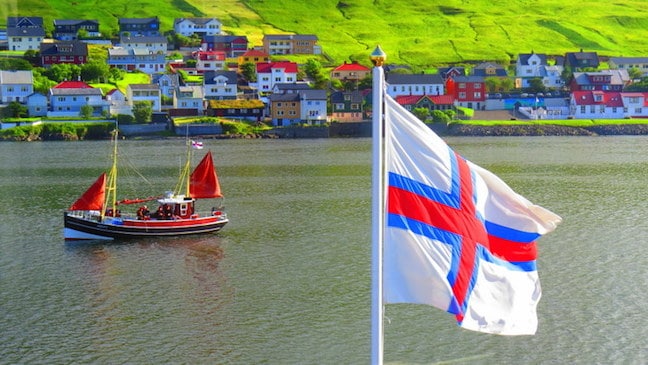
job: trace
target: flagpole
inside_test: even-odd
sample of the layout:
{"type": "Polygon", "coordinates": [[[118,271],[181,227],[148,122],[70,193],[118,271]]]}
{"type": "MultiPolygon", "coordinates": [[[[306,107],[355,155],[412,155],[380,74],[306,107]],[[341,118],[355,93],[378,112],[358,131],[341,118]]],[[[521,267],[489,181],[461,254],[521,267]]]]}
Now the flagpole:
{"type": "Polygon", "coordinates": [[[383,256],[383,243],[384,209],[385,202],[384,195],[384,183],[383,106],[384,74],[382,66],[386,58],[386,55],[378,45],[371,55],[371,59],[374,66],[372,73],[373,80],[372,87],[373,98],[372,105],[372,213],[372,313],[371,336],[371,363],[377,365],[383,364],[383,336],[384,332],[383,325],[383,274],[382,270],[383,256]]]}

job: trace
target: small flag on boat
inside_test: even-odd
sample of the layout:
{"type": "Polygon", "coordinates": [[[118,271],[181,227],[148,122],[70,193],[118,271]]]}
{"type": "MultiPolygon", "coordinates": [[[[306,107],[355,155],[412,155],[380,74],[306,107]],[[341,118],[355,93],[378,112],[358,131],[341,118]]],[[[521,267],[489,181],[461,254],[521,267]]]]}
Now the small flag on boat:
{"type": "Polygon", "coordinates": [[[199,141],[193,141],[192,139],[191,144],[192,142],[192,148],[197,149],[203,149],[203,143],[199,141]]]}

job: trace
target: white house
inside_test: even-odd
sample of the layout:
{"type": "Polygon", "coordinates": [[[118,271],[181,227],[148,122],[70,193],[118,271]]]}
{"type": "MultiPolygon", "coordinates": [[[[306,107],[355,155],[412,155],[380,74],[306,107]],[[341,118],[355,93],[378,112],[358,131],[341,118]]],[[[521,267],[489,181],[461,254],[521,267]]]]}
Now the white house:
{"type": "Polygon", "coordinates": [[[192,36],[194,34],[201,36],[208,36],[221,34],[221,23],[215,18],[176,18],[174,21],[174,31],[178,34],[188,37],[192,36]]]}
{"type": "Polygon", "coordinates": [[[224,100],[237,99],[238,92],[237,81],[237,75],[236,71],[224,71],[208,71],[203,74],[203,90],[204,98],[208,100],[224,100]]]}
{"type": "Polygon", "coordinates": [[[110,115],[117,115],[121,114],[128,115],[132,115],[132,111],[131,107],[127,102],[126,95],[119,90],[120,89],[115,88],[110,91],[106,95],[106,100],[110,105],[110,115]]]}
{"type": "Polygon", "coordinates": [[[81,82],[64,82],[49,89],[49,96],[50,106],[47,117],[75,117],[80,115],[82,106],[89,105],[93,108],[93,116],[100,116],[105,112],[109,111],[109,103],[104,100],[101,89],[90,87],[86,84],[81,82]]]}
{"type": "Polygon", "coordinates": [[[158,54],[166,54],[168,45],[167,37],[163,36],[126,36],[122,35],[120,38],[119,47],[129,50],[132,49],[146,49],[150,52],[158,54]]]}
{"type": "Polygon", "coordinates": [[[635,69],[641,71],[643,76],[648,76],[648,57],[610,57],[608,62],[610,69],[622,69],[626,70],[635,69]]]}
{"type": "Polygon", "coordinates": [[[131,107],[138,101],[147,101],[151,103],[152,111],[157,112],[161,111],[161,94],[158,85],[152,84],[130,84],[127,88],[127,92],[126,96],[128,103],[131,107]]]}
{"type": "Polygon", "coordinates": [[[198,115],[204,114],[204,109],[205,109],[203,101],[204,99],[203,94],[203,90],[201,86],[180,86],[174,91],[173,104],[174,109],[193,109],[197,111],[198,115]]]}
{"type": "Polygon", "coordinates": [[[570,102],[570,115],[577,119],[613,119],[636,118],[648,118],[648,92],[608,92],[596,90],[594,91],[578,91],[572,92],[570,102]]]}
{"type": "Polygon", "coordinates": [[[6,71],[0,70],[0,104],[7,104],[16,101],[20,103],[25,103],[27,97],[33,93],[33,74],[31,70],[27,71],[22,70],[14,71],[6,71]]]}
{"type": "Polygon", "coordinates": [[[13,51],[39,50],[40,44],[45,39],[45,30],[43,26],[43,17],[7,17],[7,28],[8,50],[13,51]]]}
{"type": "Polygon", "coordinates": [[[387,93],[394,98],[403,95],[444,95],[445,93],[443,78],[438,74],[405,74],[389,73],[387,76],[385,81],[387,85],[387,93]]]}
{"type": "Polygon", "coordinates": [[[324,124],[327,120],[327,97],[326,90],[314,89],[304,90],[297,92],[300,96],[300,118],[308,124],[317,125],[324,124]]]}
{"type": "Polygon", "coordinates": [[[298,66],[296,62],[283,61],[278,62],[258,63],[257,62],[256,67],[257,83],[256,83],[259,94],[264,95],[271,93],[274,85],[278,83],[293,83],[297,81],[298,66]]]}
{"type": "Polygon", "coordinates": [[[148,74],[152,74],[166,71],[166,65],[165,54],[153,52],[146,48],[142,48],[128,49],[120,47],[113,47],[108,50],[108,58],[107,62],[110,67],[115,67],[127,71],[135,71],[137,70],[148,74]]]}

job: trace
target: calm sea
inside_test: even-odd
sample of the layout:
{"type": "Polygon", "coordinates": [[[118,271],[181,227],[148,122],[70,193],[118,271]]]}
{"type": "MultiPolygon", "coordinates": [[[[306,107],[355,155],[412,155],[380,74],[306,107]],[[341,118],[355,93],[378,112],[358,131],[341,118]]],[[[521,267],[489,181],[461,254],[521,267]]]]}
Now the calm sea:
{"type": "MultiPolygon", "coordinates": [[[[0,143],[0,364],[367,364],[370,355],[371,147],[370,139],[318,139],[314,140],[205,140],[205,146],[213,151],[231,221],[219,234],[177,239],[152,239],[127,242],[79,244],[65,243],[62,238],[62,212],[109,164],[109,142],[0,143]]],[[[497,138],[448,138],[448,143],[467,158],[499,175],[520,194],[564,217],[559,229],[539,240],[539,270],[544,294],[539,306],[539,330],[536,336],[504,337],[476,333],[460,329],[449,314],[431,307],[411,305],[386,306],[385,362],[400,364],[637,364],[648,362],[648,137],[501,137],[497,138]]],[[[181,140],[121,141],[122,192],[130,197],[161,193],[174,187],[184,148],[181,140]]]]}

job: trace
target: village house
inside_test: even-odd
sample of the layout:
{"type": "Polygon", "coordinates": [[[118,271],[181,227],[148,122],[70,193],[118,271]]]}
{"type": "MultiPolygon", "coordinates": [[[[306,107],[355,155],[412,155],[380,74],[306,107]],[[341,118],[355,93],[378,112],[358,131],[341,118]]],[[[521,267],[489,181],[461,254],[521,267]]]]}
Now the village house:
{"type": "Polygon", "coordinates": [[[486,93],[486,88],[483,76],[457,76],[446,81],[447,90],[446,92],[454,98],[456,107],[457,106],[465,107],[477,110],[485,109],[486,93]]]}
{"type": "Polygon", "coordinates": [[[246,36],[226,35],[207,35],[202,38],[201,49],[209,51],[220,51],[225,53],[226,57],[231,58],[236,58],[244,54],[248,51],[248,40],[246,36]]]}
{"type": "Polygon", "coordinates": [[[288,34],[266,34],[263,38],[263,49],[267,54],[272,55],[306,54],[321,54],[321,48],[317,45],[318,37],[314,35],[302,35],[298,34],[294,35],[288,34]]]}
{"type": "Polygon", "coordinates": [[[394,98],[403,95],[444,95],[444,82],[439,74],[410,74],[388,73],[385,81],[387,85],[387,94],[394,98]]]}
{"type": "Polygon", "coordinates": [[[516,63],[516,70],[515,74],[516,78],[515,86],[518,88],[529,88],[531,85],[531,80],[538,78],[542,80],[542,84],[546,87],[553,88],[562,86],[562,83],[557,82],[556,75],[557,73],[559,79],[562,71],[562,66],[549,66],[547,62],[547,56],[544,54],[529,53],[531,54],[519,54],[516,63]]]}
{"type": "Polygon", "coordinates": [[[88,46],[86,43],[76,40],[66,41],[42,42],[40,45],[40,51],[41,63],[44,68],[48,68],[56,64],[69,64],[82,65],[88,62],[88,46]]]}
{"type": "Polygon", "coordinates": [[[161,35],[160,30],[160,23],[158,17],[138,18],[118,18],[119,33],[120,37],[125,35],[133,37],[140,36],[157,36],[161,35]]]}
{"type": "Polygon", "coordinates": [[[33,76],[33,72],[30,70],[0,70],[0,104],[6,105],[12,102],[18,102],[24,104],[28,96],[34,92],[33,85],[34,81],[33,76]]]}
{"type": "Polygon", "coordinates": [[[622,91],[625,86],[629,81],[629,77],[626,70],[603,70],[605,71],[589,72],[574,72],[572,80],[570,84],[570,89],[572,92],[577,91],[593,91],[597,90],[604,91],[622,91]]]}
{"type": "Polygon", "coordinates": [[[41,42],[45,39],[45,30],[43,26],[43,17],[7,17],[7,27],[8,49],[11,51],[17,51],[38,50],[41,42]]]}
{"type": "Polygon", "coordinates": [[[207,104],[206,115],[208,116],[235,119],[243,119],[256,122],[260,121],[263,118],[265,105],[260,99],[239,99],[231,100],[208,100],[207,104]]]}
{"type": "Polygon", "coordinates": [[[166,71],[166,63],[165,54],[156,53],[145,48],[127,49],[120,47],[113,47],[108,50],[108,58],[107,62],[110,67],[115,67],[129,72],[136,71],[140,71],[148,74],[152,74],[166,71]]]}
{"type": "Polygon", "coordinates": [[[366,77],[371,74],[371,69],[367,67],[360,64],[356,61],[349,63],[345,61],[343,64],[336,67],[331,71],[330,76],[331,80],[335,79],[344,82],[358,82],[366,77]]]}
{"type": "Polygon", "coordinates": [[[156,84],[159,88],[162,96],[169,98],[173,98],[174,91],[180,84],[180,76],[176,73],[157,73],[152,75],[152,84],[156,84]]]}
{"type": "Polygon", "coordinates": [[[221,51],[196,51],[193,55],[196,61],[196,71],[200,74],[209,71],[213,71],[222,70],[226,68],[226,57],[225,52],[221,51]]]}
{"type": "Polygon", "coordinates": [[[260,62],[271,62],[270,56],[266,53],[260,50],[250,49],[240,56],[238,58],[238,69],[240,73],[242,70],[242,66],[247,63],[251,63],[255,65],[260,62]]]}
{"type": "Polygon", "coordinates": [[[236,71],[229,71],[220,70],[216,71],[208,71],[203,74],[203,93],[206,100],[228,100],[237,99],[238,93],[237,81],[238,77],[236,71]]]}
{"type": "Polygon", "coordinates": [[[204,108],[203,101],[204,99],[202,86],[180,86],[175,89],[173,100],[173,105],[174,109],[181,109],[187,111],[183,115],[204,115],[204,108]]]}
{"type": "Polygon", "coordinates": [[[284,126],[303,123],[310,125],[320,125],[327,122],[327,99],[325,90],[310,89],[292,93],[273,93],[269,98],[270,117],[274,126],[284,126]]]}
{"type": "Polygon", "coordinates": [[[334,92],[330,95],[331,113],[331,120],[339,122],[360,122],[364,119],[363,110],[363,96],[361,92],[357,90],[351,91],[340,91],[334,92]]]}
{"type": "Polygon", "coordinates": [[[158,36],[125,36],[121,35],[119,43],[115,46],[129,50],[132,49],[146,49],[150,52],[158,54],[166,54],[168,46],[168,41],[166,37],[157,35],[158,36]]]}
{"type": "Polygon", "coordinates": [[[311,88],[309,84],[305,82],[294,82],[292,83],[278,83],[274,84],[272,89],[272,93],[297,93],[304,90],[310,90],[311,88]]]}
{"type": "Polygon", "coordinates": [[[435,110],[450,110],[454,108],[454,99],[452,95],[404,95],[395,97],[395,101],[409,111],[413,111],[414,109],[423,108],[431,112],[435,110]]]}
{"type": "Polygon", "coordinates": [[[127,88],[126,99],[127,97],[128,104],[132,107],[135,103],[143,101],[150,102],[153,112],[161,112],[161,95],[160,90],[158,86],[154,84],[130,84],[127,88]]]}
{"type": "Polygon", "coordinates": [[[256,66],[257,83],[256,84],[259,95],[263,96],[271,93],[274,85],[278,83],[293,83],[297,81],[298,67],[295,62],[283,61],[278,62],[258,63],[256,66]]]}
{"type": "Polygon", "coordinates": [[[110,103],[104,100],[101,89],[92,87],[86,83],[79,81],[65,81],[49,89],[49,98],[50,106],[47,117],[79,117],[82,107],[88,105],[93,108],[92,116],[100,116],[109,111],[110,103]]]}
{"type": "Polygon", "coordinates": [[[640,71],[644,77],[648,76],[648,57],[610,57],[608,61],[609,67],[612,69],[616,69],[629,71],[632,69],[636,69],[640,71]]]}
{"type": "Polygon", "coordinates": [[[567,52],[562,60],[562,66],[569,69],[573,72],[579,71],[583,71],[583,69],[590,68],[594,69],[598,68],[600,64],[598,54],[595,52],[585,52],[584,53],[582,49],[578,52],[567,52]]]}
{"type": "Polygon", "coordinates": [[[453,78],[457,76],[466,76],[466,72],[465,67],[451,66],[447,67],[441,67],[437,69],[437,73],[441,76],[443,80],[447,80],[449,78],[453,78]]]}
{"type": "Polygon", "coordinates": [[[26,97],[26,102],[25,102],[28,112],[29,117],[43,117],[47,116],[49,100],[46,96],[40,93],[32,93],[26,97]]]}
{"type": "Polygon", "coordinates": [[[173,28],[176,34],[182,35],[186,37],[190,37],[194,35],[201,37],[221,34],[221,23],[216,18],[196,17],[191,17],[189,18],[175,18],[173,28]]]}
{"type": "Polygon", "coordinates": [[[472,76],[491,77],[498,77],[502,78],[509,77],[505,67],[495,63],[489,62],[483,62],[472,68],[471,73],[472,76]]]}
{"type": "Polygon", "coordinates": [[[126,99],[126,95],[118,89],[116,88],[111,90],[107,93],[105,97],[106,101],[110,104],[110,115],[119,115],[121,114],[126,115],[132,115],[132,110],[126,99]]]}
{"type": "Polygon", "coordinates": [[[62,41],[70,41],[79,39],[79,35],[80,33],[87,37],[100,37],[99,24],[98,20],[87,20],[65,19],[56,19],[53,24],[54,24],[53,38],[62,41]]]}
{"type": "Polygon", "coordinates": [[[648,118],[648,92],[614,92],[592,91],[576,91],[571,93],[570,102],[570,116],[577,119],[613,119],[636,118],[648,118]]]}

